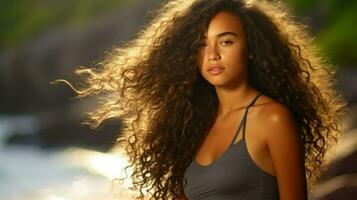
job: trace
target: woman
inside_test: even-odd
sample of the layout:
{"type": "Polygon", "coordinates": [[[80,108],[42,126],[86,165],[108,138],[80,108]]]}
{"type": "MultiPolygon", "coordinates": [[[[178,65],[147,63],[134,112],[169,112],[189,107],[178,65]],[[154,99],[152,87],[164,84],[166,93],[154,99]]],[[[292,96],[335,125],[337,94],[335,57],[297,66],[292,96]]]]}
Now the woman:
{"type": "Polygon", "coordinates": [[[307,199],[307,191],[312,190],[320,174],[327,165],[326,154],[336,140],[341,131],[341,118],[345,111],[345,102],[335,88],[334,72],[329,63],[320,57],[304,26],[294,21],[282,3],[277,2],[232,0],[170,0],[155,14],[155,18],[141,31],[136,39],[113,51],[96,69],[80,68],[76,72],[85,76],[87,85],[77,90],[79,97],[101,93],[107,94],[100,107],[91,113],[89,122],[94,128],[108,118],[122,117],[126,124],[123,134],[118,140],[118,144],[124,145],[129,157],[134,189],[140,191],[139,199],[143,199],[146,190],[149,199],[290,199],[307,199]]]}

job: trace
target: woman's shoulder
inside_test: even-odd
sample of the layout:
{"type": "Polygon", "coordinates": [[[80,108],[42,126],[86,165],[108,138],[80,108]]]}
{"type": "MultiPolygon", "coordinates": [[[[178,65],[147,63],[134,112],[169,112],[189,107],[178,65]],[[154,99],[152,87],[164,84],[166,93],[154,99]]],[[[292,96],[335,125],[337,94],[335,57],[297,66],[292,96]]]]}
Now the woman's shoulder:
{"type": "Polygon", "coordinates": [[[299,134],[295,120],[293,116],[289,107],[278,101],[270,97],[264,95],[260,100],[256,102],[257,108],[259,105],[259,109],[257,109],[256,119],[255,119],[259,126],[260,133],[268,140],[270,138],[276,138],[274,139],[280,138],[286,140],[289,134],[292,139],[299,134]]]}
{"type": "Polygon", "coordinates": [[[264,119],[264,121],[271,122],[278,122],[285,119],[289,119],[291,116],[291,112],[289,108],[285,105],[277,100],[274,99],[266,95],[261,95],[256,102],[254,106],[257,108],[257,112],[258,112],[257,116],[260,118],[264,119]]]}
{"type": "MultiPolygon", "coordinates": [[[[270,155],[279,184],[279,191],[281,187],[284,192],[291,191],[296,192],[304,192],[305,176],[303,169],[304,167],[304,146],[300,134],[301,134],[296,124],[289,107],[277,101],[271,101],[270,103],[266,103],[261,109],[258,118],[264,121],[264,125],[260,128],[262,136],[264,139],[270,155]]],[[[263,98],[261,100],[263,103],[263,98]]]]}
{"type": "Polygon", "coordinates": [[[256,109],[255,121],[259,124],[260,130],[267,133],[264,134],[271,134],[271,130],[291,130],[296,128],[295,121],[293,116],[289,107],[278,101],[266,95],[262,95],[256,102],[255,106],[257,110],[256,109]]]}

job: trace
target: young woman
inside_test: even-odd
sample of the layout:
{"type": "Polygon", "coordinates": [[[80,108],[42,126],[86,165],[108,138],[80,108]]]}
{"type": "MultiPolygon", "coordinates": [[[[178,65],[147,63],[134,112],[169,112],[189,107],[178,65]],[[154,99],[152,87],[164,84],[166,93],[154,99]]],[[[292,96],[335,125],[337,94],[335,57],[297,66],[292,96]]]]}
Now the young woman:
{"type": "Polygon", "coordinates": [[[149,199],[187,199],[191,200],[244,199],[254,200],[263,199],[299,200],[307,199],[307,192],[312,189],[322,171],[327,165],[326,154],[336,140],[341,131],[341,118],[345,111],[345,102],[335,87],[334,72],[332,66],[320,56],[304,25],[296,23],[282,3],[277,2],[241,0],[170,0],[156,13],[154,19],[138,35],[136,39],[113,51],[96,69],[84,68],[78,69],[76,73],[85,75],[87,85],[77,90],[80,97],[93,94],[104,93],[103,104],[90,114],[90,123],[95,127],[108,118],[121,117],[127,125],[117,143],[125,145],[133,172],[131,176],[135,190],[139,190],[140,194],[137,199],[143,199],[145,190],[149,199]]]}

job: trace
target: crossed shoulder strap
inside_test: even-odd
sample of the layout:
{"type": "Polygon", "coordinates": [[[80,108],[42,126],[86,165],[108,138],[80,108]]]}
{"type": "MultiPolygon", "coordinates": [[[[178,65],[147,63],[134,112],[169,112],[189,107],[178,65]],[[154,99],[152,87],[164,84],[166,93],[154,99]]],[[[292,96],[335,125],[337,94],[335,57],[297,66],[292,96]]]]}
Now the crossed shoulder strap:
{"type": "Polygon", "coordinates": [[[233,145],[234,145],[234,143],[242,126],[243,126],[243,136],[242,140],[246,139],[245,138],[245,127],[247,115],[249,108],[254,105],[254,104],[258,98],[258,97],[262,95],[260,92],[259,94],[255,96],[255,97],[249,104],[246,108],[243,116],[237,131],[235,133],[232,141],[231,142],[230,146],[233,145]]]}

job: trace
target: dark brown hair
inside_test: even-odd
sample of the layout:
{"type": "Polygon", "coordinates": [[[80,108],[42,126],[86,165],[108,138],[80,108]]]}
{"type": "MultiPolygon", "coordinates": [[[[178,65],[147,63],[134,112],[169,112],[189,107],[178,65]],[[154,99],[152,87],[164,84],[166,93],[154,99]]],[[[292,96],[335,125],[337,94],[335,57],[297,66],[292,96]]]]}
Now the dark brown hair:
{"type": "Polygon", "coordinates": [[[217,111],[217,98],[214,88],[199,74],[196,55],[201,41],[211,19],[220,11],[228,11],[241,17],[247,36],[248,50],[255,58],[248,63],[249,79],[254,88],[287,106],[292,112],[301,132],[305,150],[305,168],[310,190],[323,170],[327,166],[326,153],[335,143],[341,131],[341,120],[346,108],[345,102],[335,87],[334,67],[320,55],[305,25],[298,23],[281,2],[230,0],[172,0],[166,2],[161,9],[154,13],[154,19],[139,32],[137,38],[112,51],[105,60],[94,68],[80,68],[75,71],[84,77],[85,86],[75,89],[80,97],[96,94],[105,94],[102,104],[95,110],[89,114],[89,122],[94,128],[107,118],[122,118],[127,125],[118,141],[125,149],[130,159],[130,165],[133,169],[131,176],[135,190],[139,190],[141,194],[137,199],[142,199],[144,194],[141,190],[149,191],[149,199],[175,199],[183,193],[184,173],[197,151],[213,122],[217,111]]]}

